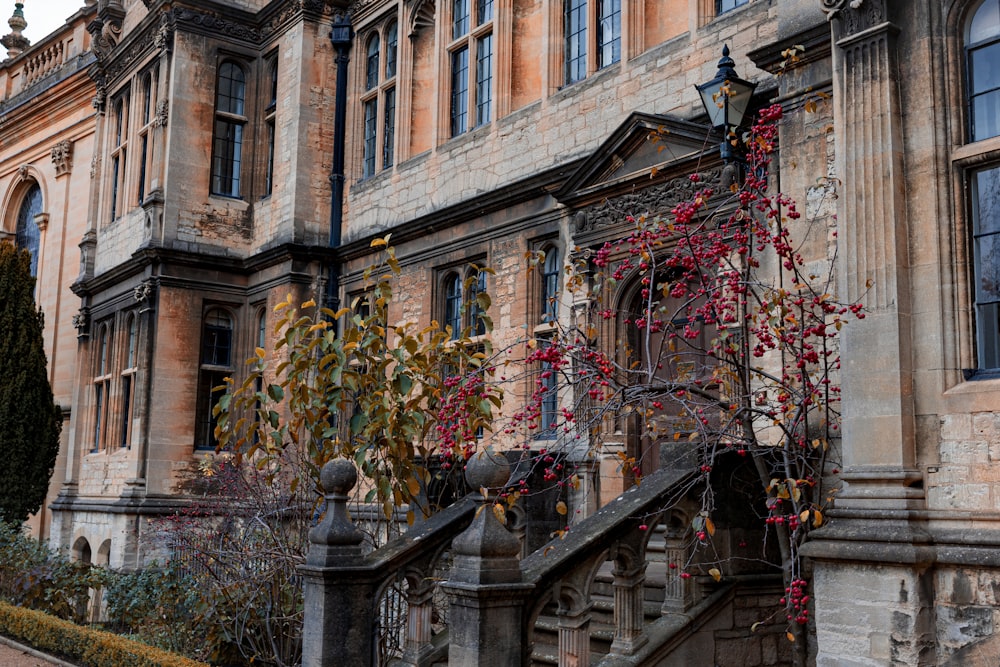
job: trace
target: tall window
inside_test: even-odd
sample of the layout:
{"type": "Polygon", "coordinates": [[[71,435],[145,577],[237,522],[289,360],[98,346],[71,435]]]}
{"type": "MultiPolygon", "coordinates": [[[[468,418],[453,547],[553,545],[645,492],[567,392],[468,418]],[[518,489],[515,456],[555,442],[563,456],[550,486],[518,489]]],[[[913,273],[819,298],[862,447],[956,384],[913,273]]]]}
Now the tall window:
{"type": "MultiPolygon", "coordinates": [[[[970,246],[973,314],[975,318],[977,369],[995,371],[1000,370],[1000,164],[992,164],[966,173],[970,194],[971,233],[970,246]]],[[[974,142],[1000,135],[1000,0],[984,0],[972,16],[965,35],[968,90],[969,139],[974,142]]],[[[981,156],[972,155],[972,162],[982,163],[981,156]]]]}
{"type": "Polygon", "coordinates": [[[112,330],[110,324],[103,324],[98,328],[97,345],[94,358],[94,412],[92,452],[97,452],[107,445],[109,404],[111,383],[112,355],[112,330]]]}
{"type": "Polygon", "coordinates": [[[621,0],[591,0],[595,11],[591,12],[588,6],[588,0],[563,0],[564,60],[564,75],[567,85],[584,79],[589,72],[604,68],[620,61],[621,57],[621,0]]]}
{"type": "Polygon", "coordinates": [[[112,177],[110,203],[110,220],[114,221],[122,215],[125,209],[125,190],[128,144],[128,126],[129,98],[127,93],[122,93],[116,97],[113,103],[111,165],[111,173],[112,177]]]}
{"type": "Polygon", "coordinates": [[[485,311],[478,296],[486,293],[486,272],[471,270],[465,276],[455,271],[449,272],[443,280],[444,294],[444,325],[451,328],[451,339],[458,339],[467,328],[470,336],[480,336],[486,333],[485,311]]]}
{"type": "Polygon", "coordinates": [[[41,189],[38,184],[34,182],[25,194],[18,211],[15,236],[15,242],[18,248],[27,249],[31,254],[31,262],[30,269],[32,277],[37,277],[38,259],[40,248],[40,230],[35,220],[36,216],[42,213],[43,202],[41,189]]]}
{"type": "Polygon", "coordinates": [[[216,308],[207,312],[203,321],[198,396],[196,434],[195,444],[197,448],[207,449],[214,448],[218,442],[214,433],[217,420],[212,413],[220,394],[211,390],[216,387],[223,385],[226,377],[232,375],[233,325],[233,319],[227,311],[216,308]]]}
{"type": "Polygon", "coordinates": [[[546,323],[553,323],[557,319],[558,311],[558,298],[560,290],[561,260],[558,248],[549,246],[546,250],[541,279],[541,322],[546,323]]]}
{"type": "Polygon", "coordinates": [[[141,125],[138,136],[139,148],[139,171],[138,180],[137,203],[141,205],[148,193],[148,180],[151,172],[152,146],[152,140],[151,133],[155,116],[157,77],[158,73],[156,67],[142,75],[141,82],[141,125]]]}
{"type": "Polygon", "coordinates": [[[273,188],[273,180],[275,149],[278,76],[278,63],[276,57],[266,64],[269,75],[268,96],[268,101],[265,107],[265,116],[267,151],[264,191],[266,196],[272,194],[273,188]]]}
{"type": "Polygon", "coordinates": [[[451,42],[448,46],[450,66],[450,129],[453,137],[479,126],[492,121],[494,66],[493,19],[494,15],[494,0],[452,0],[451,42]]]}
{"type": "Polygon", "coordinates": [[[128,316],[125,327],[126,335],[124,350],[124,363],[121,375],[121,418],[119,440],[119,447],[127,447],[131,445],[134,388],[138,362],[138,343],[137,316],[133,314],[128,316]]]}
{"type": "Polygon", "coordinates": [[[740,6],[747,4],[750,0],[716,0],[716,14],[720,14],[734,9],[740,6]]]}
{"type": "Polygon", "coordinates": [[[246,92],[246,73],[241,66],[231,61],[225,61],[220,66],[217,81],[216,103],[211,180],[211,194],[233,197],[241,197],[241,180],[242,152],[245,128],[248,121],[245,108],[246,92]]]}
{"type": "Polygon", "coordinates": [[[367,38],[364,79],[365,91],[362,96],[363,122],[363,149],[362,178],[371,177],[380,170],[390,168],[395,162],[396,94],[396,77],[398,54],[398,23],[393,19],[371,31],[367,38]]]}

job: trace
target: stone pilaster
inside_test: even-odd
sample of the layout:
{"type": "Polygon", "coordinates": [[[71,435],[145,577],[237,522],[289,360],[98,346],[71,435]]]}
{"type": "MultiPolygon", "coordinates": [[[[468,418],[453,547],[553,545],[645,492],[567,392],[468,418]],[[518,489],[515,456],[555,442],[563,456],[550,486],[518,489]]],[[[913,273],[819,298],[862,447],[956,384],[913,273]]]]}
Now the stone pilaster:
{"type": "Polygon", "coordinates": [[[911,312],[909,277],[908,225],[903,168],[903,128],[898,89],[897,27],[890,18],[890,0],[866,0],[841,7],[834,22],[834,84],[838,169],[842,184],[838,202],[840,257],[838,288],[843,299],[865,303],[867,319],[849,323],[842,332],[843,451],[845,487],[838,506],[877,509],[908,509],[922,506],[922,491],[913,487],[920,477],[915,468],[915,430],[910,346],[911,312]]]}

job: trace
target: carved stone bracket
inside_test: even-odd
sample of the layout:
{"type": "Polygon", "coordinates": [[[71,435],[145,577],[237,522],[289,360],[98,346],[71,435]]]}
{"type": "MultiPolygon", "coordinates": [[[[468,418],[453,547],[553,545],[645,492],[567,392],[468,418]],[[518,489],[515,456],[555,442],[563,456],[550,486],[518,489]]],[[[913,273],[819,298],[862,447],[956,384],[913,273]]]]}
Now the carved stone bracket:
{"type": "Polygon", "coordinates": [[[73,146],[73,142],[69,140],[65,140],[56,144],[51,151],[51,158],[55,168],[57,177],[70,173],[72,166],[73,146]]]}
{"type": "Polygon", "coordinates": [[[847,7],[854,9],[858,8],[863,4],[864,0],[821,0],[823,10],[827,15],[828,20],[835,18],[847,7]]]}
{"type": "Polygon", "coordinates": [[[28,178],[30,173],[29,164],[22,164],[18,169],[17,173],[20,180],[24,180],[28,178]]]}
{"type": "Polygon", "coordinates": [[[139,303],[144,303],[149,301],[155,292],[155,284],[153,280],[146,280],[135,287],[133,294],[135,301],[139,303]]]}
{"type": "Polygon", "coordinates": [[[169,113],[169,103],[167,99],[163,99],[158,101],[155,112],[155,117],[153,121],[153,127],[166,127],[168,123],[169,113]]]}
{"type": "Polygon", "coordinates": [[[90,330],[90,315],[89,308],[83,307],[73,316],[72,321],[73,326],[77,331],[78,338],[83,338],[89,336],[90,330]]]}

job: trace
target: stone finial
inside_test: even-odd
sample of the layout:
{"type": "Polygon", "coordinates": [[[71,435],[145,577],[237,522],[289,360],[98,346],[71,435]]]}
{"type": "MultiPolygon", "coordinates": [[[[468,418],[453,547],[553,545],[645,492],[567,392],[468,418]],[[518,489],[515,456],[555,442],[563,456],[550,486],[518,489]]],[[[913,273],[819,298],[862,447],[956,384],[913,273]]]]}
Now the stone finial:
{"type": "Polygon", "coordinates": [[[310,547],[306,564],[318,566],[327,566],[342,556],[361,556],[365,536],[352,522],[347,507],[350,492],[357,483],[357,471],[351,462],[341,459],[336,459],[326,463],[322,468],[320,477],[327,503],[326,513],[320,523],[311,529],[309,533],[310,547]]]}
{"type": "Polygon", "coordinates": [[[495,492],[503,488],[508,482],[510,478],[510,465],[506,457],[489,450],[485,450],[473,455],[467,462],[465,472],[465,478],[471,489],[476,490],[484,489],[495,492]]]}
{"type": "Polygon", "coordinates": [[[29,39],[23,36],[22,32],[27,26],[27,22],[24,17],[23,12],[23,3],[16,1],[14,13],[8,21],[12,32],[0,39],[0,44],[7,48],[7,57],[12,58],[16,57],[29,47],[31,43],[29,39]]]}

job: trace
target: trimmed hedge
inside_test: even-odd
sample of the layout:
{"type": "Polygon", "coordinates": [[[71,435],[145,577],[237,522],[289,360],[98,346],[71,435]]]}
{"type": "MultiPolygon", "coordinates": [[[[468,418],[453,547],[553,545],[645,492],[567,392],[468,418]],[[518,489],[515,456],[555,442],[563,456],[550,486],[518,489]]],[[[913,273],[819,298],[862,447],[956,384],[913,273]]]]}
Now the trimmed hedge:
{"type": "Polygon", "coordinates": [[[41,612],[14,606],[0,601],[0,633],[44,651],[90,667],[207,667],[206,663],[199,662],[110,633],[76,625],[41,612]]]}

